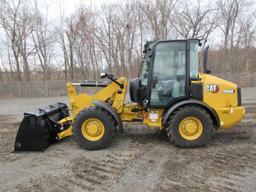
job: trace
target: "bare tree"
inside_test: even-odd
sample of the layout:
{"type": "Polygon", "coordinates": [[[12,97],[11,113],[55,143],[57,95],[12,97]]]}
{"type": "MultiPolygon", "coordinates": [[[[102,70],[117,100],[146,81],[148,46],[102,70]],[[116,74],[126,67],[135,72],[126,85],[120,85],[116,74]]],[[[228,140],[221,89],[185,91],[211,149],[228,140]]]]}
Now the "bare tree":
{"type": "Polygon", "coordinates": [[[35,29],[32,34],[32,38],[34,43],[35,51],[37,56],[44,75],[44,81],[48,81],[49,69],[49,64],[52,50],[54,46],[54,32],[50,32],[49,25],[47,15],[45,16],[41,13],[37,6],[37,4],[35,1],[35,8],[37,20],[36,22],[35,29]]]}
{"type": "Polygon", "coordinates": [[[68,18],[67,17],[65,22],[61,19],[59,26],[57,28],[57,33],[59,37],[59,42],[62,48],[64,60],[65,72],[65,78],[67,81],[68,77],[67,72],[69,72],[71,80],[74,80],[74,48],[76,37],[77,39],[79,23],[78,24],[77,19],[75,13],[68,18]]]}
{"type": "MultiPolygon", "coordinates": [[[[242,50],[239,51],[243,53],[243,58],[244,58],[235,69],[235,72],[241,71],[241,68],[244,74],[242,77],[244,82],[245,82],[249,83],[251,78],[249,74],[252,74],[250,73],[253,69],[253,65],[255,62],[253,58],[255,56],[251,57],[250,58],[250,53],[252,49],[253,45],[254,40],[255,42],[256,28],[255,19],[255,15],[254,15],[247,18],[241,18],[238,23],[240,27],[238,41],[237,39],[236,49],[237,50],[239,50],[237,47],[242,47],[238,45],[241,43],[244,48],[242,52],[242,50]]],[[[240,53],[235,53],[238,54],[240,53]]]]}
{"type": "Polygon", "coordinates": [[[16,64],[17,76],[17,80],[20,81],[22,80],[21,74],[20,59],[19,61],[20,53],[20,47],[18,46],[19,40],[19,38],[17,32],[18,19],[19,13],[18,13],[20,8],[21,0],[19,0],[16,4],[14,0],[10,1],[2,0],[0,1],[1,5],[1,9],[0,14],[1,24],[9,39],[10,39],[12,52],[15,59],[16,64]]]}
{"type": "Polygon", "coordinates": [[[31,35],[34,30],[34,29],[36,22],[36,18],[34,13],[29,10],[24,6],[21,13],[17,31],[18,33],[19,40],[17,46],[19,47],[21,56],[22,58],[24,68],[24,72],[25,80],[30,81],[30,69],[29,65],[28,58],[33,53],[35,49],[33,44],[30,40],[31,35]]]}
{"type": "Polygon", "coordinates": [[[77,33],[78,31],[77,27],[80,25],[76,22],[75,18],[76,19],[74,15],[71,16],[71,17],[67,19],[67,28],[65,32],[68,40],[69,54],[69,60],[70,68],[69,68],[71,79],[72,81],[74,78],[74,47],[75,41],[77,37],[77,33]]]}
{"type": "Polygon", "coordinates": [[[178,0],[154,0],[153,2],[148,0],[143,0],[145,1],[138,1],[138,6],[143,13],[145,17],[144,21],[145,23],[144,27],[146,27],[149,33],[153,33],[153,37],[152,38],[156,40],[170,38],[170,31],[172,30],[172,26],[170,22],[170,18],[172,17],[172,13],[175,7],[178,0]]]}
{"type": "Polygon", "coordinates": [[[187,1],[180,5],[179,9],[175,9],[175,14],[172,20],[170,21],[172,22],[175,29],[179,36],[183,38],[194,38],[203,37],[207,39],[209,35],[217,26],[216,17],[216,9],[212,8],[202,8],[200,0],[197,0],[196,4],[195,5],[191,5],[191,3],[187,2],[187,1]]]}
{"type": "Polygon", "coordinates": [[[95,25],[94,15],[91,11],[91,10],[84,8],[86,7],[82,7],[76,11],[78,20],[77,21],[79,26],[78,31],[78,36],[75,43],[75,50],[77,53],[77,61],[79,62],[80,66],[83,71],[84,77],[85,79],[85,71],[89,77],[89,71],[92,71],[92,77],[95,79],[99,78],[98,77],[97,72],[99,69],[97,51],[95,39],[95,36],[94,36],[96,28],[95,25]]]}
{"type": "Polygon", "coordinates": [[[236,47],[240,47],[239,44],[241,43],[243,47],[248,48],[253,46],[253,43],[255,39],[256,31],[256,23],[254,22],[256,18],[256,16],[255,15],[244,18],[240,18],[238,23],[240,27],[238,40],[236,44],[236,47]]]}
{"type": "Polygon", "coordinates": [[[102,53],[103,54],[107,64],[109,72],[113,73],[113,66],[115,62],[115,57],[112,57],[114,51],[113,50],[113,40],[112,42],[113,36],[113,32],[112,34],[113,27],[113,23],[115,19],[115,13],[116,5],[112,6],[105,6],[107,5],[103,6],[102,7],[98,15],[100,19],[101,22],[100,23],[101,27],[98,27],[96,33],[94,34],[97,40],[96,42],[102,53]]]}
{"type": "Polygon", "coordinates": [[[30,80],[30,74],[28,59],[29,55],[33,52],[33,47],[29,43],[28,39],[32,32],[34,28],[35,20],[34,14],[26,5],[22,0],[14,1],[16,0],[10,1],[1,0],[2,5],[2,9],[1,22],[3,27],[11,42],[12,51],[16,62],[17,74],[17,79],[21,81],[21,74],[20,57],[23,63],[23,68],[25,80],[30,80]]]}
{"type": "Polygon", "coordinates": [[[224,46],[225,50],[229,45],[229,41],[231,47],[234,47],[234,32],[237,19],[242,10],[242,0],[233,0],[221,1],[221,0],[217,2],[218,11],[219,9],[220,13],[220,15],[218,27],[221,29],[224,35],[224,46]]]}
{"type": "Polygon", "coordinates": [[[67,82],[68,78],[69,62],[69,58],[68,54],[69,55],[67,42],[66,37],[66,35],[64,27],[64,23],[62,19],[60,19],[60,23],[59,24],[56,28],[56,31],[58,35],[57,34],[58,38],[57,36],[57,41],[59,44],[61,48],[63,55],[64,71],[65,79],[67,82]]]}

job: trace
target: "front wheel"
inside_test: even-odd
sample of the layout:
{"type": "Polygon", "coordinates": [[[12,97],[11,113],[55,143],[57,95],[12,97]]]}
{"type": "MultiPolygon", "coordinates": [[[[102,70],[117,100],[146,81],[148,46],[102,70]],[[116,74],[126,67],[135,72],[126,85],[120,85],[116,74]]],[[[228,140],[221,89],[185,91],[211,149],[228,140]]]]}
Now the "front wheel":
{"type": "Polygon", "coordinates": [[[92,150],[96,150],[105,148],[111,143],[115,130],[115,124],[113,119],[111,115],[107,112],[99,108],[91,107],[80,111],[76,116],[73,123],[72,128],[73,126],[73,136],[75,141],[82,147],[86,149],[92,150]]]}
{"type": "Polygon", "coordinates": [[[175,145],[184,148],[201,147],[205,145],[209,142],[212,137],[212,136],[214,129],[212,120],[208,113],[203,108],[195,106],[186,106],[178,109],[172,114],[171,115],[168,121],[168,125],[166,129],[167,134],[171,141],[173,141],[175,145]]]}

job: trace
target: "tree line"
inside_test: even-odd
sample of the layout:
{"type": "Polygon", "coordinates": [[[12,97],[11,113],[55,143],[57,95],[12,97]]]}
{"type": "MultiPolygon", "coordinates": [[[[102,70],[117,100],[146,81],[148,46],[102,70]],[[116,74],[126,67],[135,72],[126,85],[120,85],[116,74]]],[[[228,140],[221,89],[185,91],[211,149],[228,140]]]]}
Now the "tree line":
{"type": "Polygon", "coordinates": [[[256,71],[256,60],[255,35],[256,25],[255,20],[256,16],[252,9],[255,5],[254,1],[238,0],[193,1],[171,0],[136,0],[104,5],[99,8],[95,9],[81,4],[71,15],[65,17],[61,10],[54,22],[48,16],[47,11],[43,11],[34,0],[0,0],[0,81],[8,81],[15,80],[20,81],[60,79],[66,80],[87,79],[98,79],[99,71],[109,71],[117,76],[124,75],[130,78],[137,75],[142,59],[144,43],[149,40],[155,40],[199,38],[210,40],[209,67],[213,73],[234,75],[238,73],[251,74],[256,71]]]}

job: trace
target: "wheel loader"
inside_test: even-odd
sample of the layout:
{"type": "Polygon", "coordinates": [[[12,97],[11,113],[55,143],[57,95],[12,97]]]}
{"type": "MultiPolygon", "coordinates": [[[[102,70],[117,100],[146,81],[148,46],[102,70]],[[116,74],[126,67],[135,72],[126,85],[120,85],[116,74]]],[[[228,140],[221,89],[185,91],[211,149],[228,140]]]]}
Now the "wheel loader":
{"type": "Polygon", "coordinates": [[[209,143],[215,131],[229,128],[240,122],[245,113],[245,109],[241,105],[241,90],[236,84],[211,75],[207,68],[208,46],[204,51],[204,68],[203,73],[199,73],[199,48],[202,44],[200,39],[187,39],[180,40],[148,41],[144,47],[144,57],[138,77],[128,82],[127,78],[123,77],[115,78],[112,74],[106,73],[101,73],[101,78],[108,80],[100,81],[84,81],[77,83],[67,82],[67,94],[69,99],[70,107],[63,103],[59,103],[38,109],[36,112],[25,113],[17,134],[16,138],[14,151],[43,151],[51,144],[70,136],[84,149],[93,150],[102,149],[108,147],[116,134],[123,131],[123,122],[130,122],[137,121],[165,132],[172,143],[178,147],[185,148],[202,147],[209,143]],[[77,90],[78,86],[83,87],[100,87],[101,89],[94,94],[78,93],[77,90]],[[126,102],[128,97],[127,92],[129,92],[131,102],[126,102]]]}

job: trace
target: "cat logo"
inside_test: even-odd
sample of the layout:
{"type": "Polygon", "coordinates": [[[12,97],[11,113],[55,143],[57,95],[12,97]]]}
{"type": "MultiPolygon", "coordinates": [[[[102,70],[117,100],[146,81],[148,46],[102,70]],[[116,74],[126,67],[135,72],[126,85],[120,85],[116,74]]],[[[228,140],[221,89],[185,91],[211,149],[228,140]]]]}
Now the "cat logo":
{"type": "Polygon", "coordinates": [[[210,84],[212,85],[206,85],[206,92],[218,93],[219,89],[218,85],[214,84],[210,84]]]}

